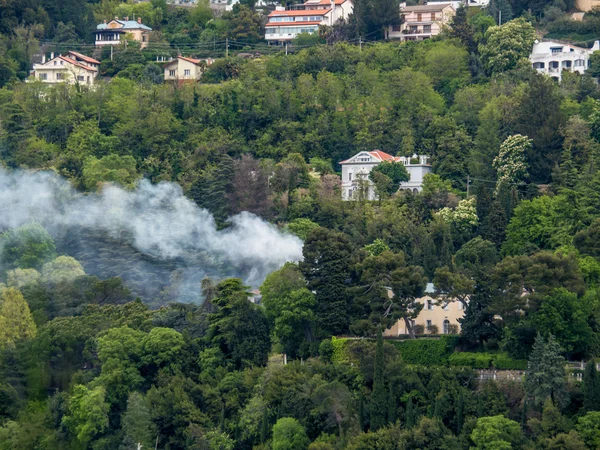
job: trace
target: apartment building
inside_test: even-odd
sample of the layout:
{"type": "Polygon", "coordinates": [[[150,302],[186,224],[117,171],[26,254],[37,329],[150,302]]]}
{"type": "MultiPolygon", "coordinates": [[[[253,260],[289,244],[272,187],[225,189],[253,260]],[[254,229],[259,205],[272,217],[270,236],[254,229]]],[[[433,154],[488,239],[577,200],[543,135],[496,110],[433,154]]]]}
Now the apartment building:
{"type": "Polygon", "coordinates": [[[390,26],[388,30],[388,37],[391,39],[399,39],[403,41],[414,40],[422,40],[430,38],[439,34],[445,26],[447,26],[456,13],[455,7],[450,3],[437,3],[422,5],[401,7],[402,24],[390,26]]]}

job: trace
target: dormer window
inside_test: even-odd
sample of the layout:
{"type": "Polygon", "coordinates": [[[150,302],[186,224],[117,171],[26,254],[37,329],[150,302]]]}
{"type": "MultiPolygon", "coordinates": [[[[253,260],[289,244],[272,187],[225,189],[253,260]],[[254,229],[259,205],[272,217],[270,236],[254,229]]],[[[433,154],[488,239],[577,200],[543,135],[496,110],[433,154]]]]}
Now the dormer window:
{"type": "Polygon", "coordinates": [[[551,47],[551,53],[554,54],[562,53],[563,47],[551,47]]]}

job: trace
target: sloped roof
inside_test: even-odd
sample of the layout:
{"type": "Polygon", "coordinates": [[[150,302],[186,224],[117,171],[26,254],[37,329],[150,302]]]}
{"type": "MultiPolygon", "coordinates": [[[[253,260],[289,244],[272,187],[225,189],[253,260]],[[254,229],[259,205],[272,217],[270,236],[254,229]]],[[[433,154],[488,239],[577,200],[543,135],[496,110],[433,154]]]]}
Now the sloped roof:
{"type": "Polygon", "coordinates": [[[275,11],[271,12],[268,17],[288,16],[307,16],[324,15],[330,11],[331,11],[331,7],[327,9],[303,10],[295,10],[275,11]]]}
{"type": "Polygon", "coordinates": [[[265,24],[265,27],[282,27],[298,25],[319,25],[323,22],[319,21],[296,21],[294,22],[274,22],[265,24]]]}
{"type": "Polygon", "coordinates": [[[401,8],[401,12],[405,13],[406,12],[437,12],[441,11],[452,4],[450,3],[441,3],[439,4],[420,5],[412,6],[408,6],[401,8]]]}
{"type": "Polygon", "coordinates": [[[67,53],[76,57],[89,63],[96,64],[100,65],[100,62],[90,57],[74,51],[70,51],[67,53]]]}
{"type": "Polygon", "coordinates": [[[93,68],[85,65],[75,60],[65,56],[59,56],[58,59],[60,59],[73,65],[84,69],[91,72],[95,72],[98,70],[95,68],[93,68]]]}
{"type": "MultiPolygon", "coordinates": [[[[381,162],[384,161],[396,161],[397,159],[393,156],[386,153],[380,150],[373,150],[375,151],[366,152],[368,154],[381,162]]],[[[349,162],[355,157],[359,154],[364,152],[361,152],[356,155],[355,155],[348,159],[340,162],[340,164],[348,163],[349,162]]]]}
{"type": "Polygon", "coordinates": [[[125,21],[125,20],[114,19],[109,22],[97,25],[97,29],[100,30],[110,29],[107,25],[112,22],[117,22],[123,26],[115,30],[139,29],[150,31],[153,29],[134,20],[129,20],[125,21]]]}

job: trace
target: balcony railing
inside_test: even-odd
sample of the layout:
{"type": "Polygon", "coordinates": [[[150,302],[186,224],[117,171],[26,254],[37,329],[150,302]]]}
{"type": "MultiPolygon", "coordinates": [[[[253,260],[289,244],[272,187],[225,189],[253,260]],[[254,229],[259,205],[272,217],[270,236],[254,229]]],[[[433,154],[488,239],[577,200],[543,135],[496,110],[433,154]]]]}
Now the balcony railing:
{"type": "Polygon", "coordinates": [[[430,28],[429,30],[423,29],[415,29],[417,30],[411,29],[405,29],[404,31],[403,29],[403,34],[431,34],[432,32],[430,28]]]}

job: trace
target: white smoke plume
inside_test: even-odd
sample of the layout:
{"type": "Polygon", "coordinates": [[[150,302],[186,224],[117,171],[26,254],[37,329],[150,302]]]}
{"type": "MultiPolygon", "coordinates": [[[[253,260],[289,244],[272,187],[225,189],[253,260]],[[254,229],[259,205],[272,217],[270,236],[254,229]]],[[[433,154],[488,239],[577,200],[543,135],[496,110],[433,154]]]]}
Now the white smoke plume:
{"type": "Polygon", "coordinates": [[[175,261],[186,273],[215,274],[215,269],[207,271],[205,267],[195,267],[194,256],[202,255],[202,261],[213,261],[216,267],[226,268],[219,276],[239,276],[252,286],[258,286],[267,274],[288,262],[302,259],[302,241],[294,236],[280,232],[277,228],[254,215],[245,212],[231,218],[232,226],[219,231],[211,214],[186,198],[177,184],[166,182],[155,184],[143,179],[133,191],[107,185],[99,194],[83,194],[76,192],[66,180],[50,172],[7,171],[0,168],[0,230],[16,227],[32,221],[39,222],[54,236],[84,230],[94,233],[103,233],[115,240],[125,240],[138,251],[151,258],[166,261],[175,261]]]}

